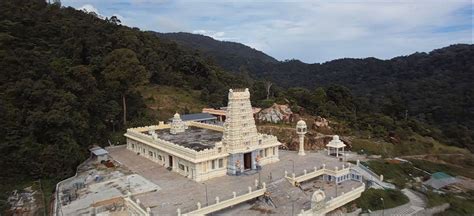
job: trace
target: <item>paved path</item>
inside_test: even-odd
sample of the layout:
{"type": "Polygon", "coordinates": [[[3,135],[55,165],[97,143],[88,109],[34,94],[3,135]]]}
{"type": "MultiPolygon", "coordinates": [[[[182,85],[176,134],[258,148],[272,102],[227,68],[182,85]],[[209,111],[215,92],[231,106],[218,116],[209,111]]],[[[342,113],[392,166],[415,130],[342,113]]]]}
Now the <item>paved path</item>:
{"type": "MultiPolygon", "coordinates": [[[[143,205],[150,207],[153,214],[168,215],[172,215],[176,214],[176,209],[180,208],[183,214],[197,208],[195,203],[199,202],[204,206],[206,202],[206,184],[207,186],[209,204],[215,203],[215,197],[218,195],[221,201],[232,197],[233,190],[239,195],[248,191],[248,186],[254,186],[254,181],[259,178],[258,172],[252,175],[230,176],[224,176],[208,180],[201,183],[195,182],[180,175],[174,172],[169,171],[164,167],[154,162],[127,150],[124,146],[108,149],[110,156],[134,172],[143,176],[161,187],[161,190],[155,192],[137,196],[143,205]]],[[[297,152],[289,151],[279,151],[280,155],[280,162],[269,164],[264,166],[260,174],[260,178],[262,182],[266,182],[270,190],[274,183],[291,186],[284,178],[284,171],[287,170],[290,174],[294,168],[297,177],[303,173],[303,169],[311,170],[315,167],[319,167],[324,163],[327,168],[342,167],[342,163],[336,159],[328,156],[321,152],[308,152],[306,156],[298,156],[297,152]]],[[[359,186],[348,183],[338,187],[338,192],[348,192],[350,188],[359,186]]],[[[295,208],[299,211],[307,206],[307,200],[301,200],[301,202],[295,202],[295,208]]],[[[291,202],[280,201],[275,198],[282,209],[286,209],[283,213],[291,213],[289,208],[283,208],[282,205],[291,205],[291,202]]],[[[327,187],[328,194],[334,191],[329,184],[327,187]]],[[[249,211],[256,215],[255,211],[249,211]]]]}
{"type": "Polygon", "coordinates": [[[402,192],[410,199],[409,203],[396,207],[388,209],[385,209],[385,211],[380,210],[372,212],[370,214],[366,213],[361,215],[405,215],[414,215],[425,208],[427,204],[426,203],[425,199],[419,194],[409,189],[403,189],[402,192]]]}

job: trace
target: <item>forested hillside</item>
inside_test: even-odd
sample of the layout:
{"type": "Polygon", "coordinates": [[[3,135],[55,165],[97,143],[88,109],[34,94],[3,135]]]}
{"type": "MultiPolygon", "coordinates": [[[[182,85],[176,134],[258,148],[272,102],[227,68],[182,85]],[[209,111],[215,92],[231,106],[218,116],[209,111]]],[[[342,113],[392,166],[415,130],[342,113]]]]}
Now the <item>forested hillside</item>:
{"type": "Polygon", "coordinates": [[[455,45],[435,50],[429,53],[417,53],[407,56],[394,58],[389,60],[381,60],[373,58],[361,59],[341,59],[319,64],[308,65],[297,61],[290,61],[277,64],[262,75],[270,78],[279,85],[290,87],[297,85],[313,89],[317,87],[338,84],[347,87],[357,96],[366,98],[368,103],[372,104],[377,111],[384,111],[392,117],[399,117],[410,116],[439,128],[448,139],[450,143],[461,146],[474,145],[474,91],[472,87],[474,83],[474,45],[455,45]]]}
{"type": "MultiPolygon", "coordinates": [[[[459,45],[437,50],[429,54],[421,53],[385,61],[374,59],[344,59],[321,64],[308,65],[297,61],[275,62],[273,58],[254,50],[249,51],[237,44],[219,46],[196,53],[198,47],[186,47],[183,43],[177,44],[152,32],[145,32],[121,25],[116,17],[101,19],[92,13],[87,13],[55,4],[48,4],[43,0],[0,1],[0,129],[3,133],[0,137],[0,182],[15,181],[22,178],[33,179],[51,178],[57,180],[73,175],[75,168],[87,155],[87,148],[94,144],[105,146],[113,135],[120,136],[127,127],[150,124],[157,120],[150,116],[144,101],[153,98],[151,90],[165,86],[161,91],[171,95],[176,88],[182,95],[190,95],[201,104],[216,107],[225,105],[228,89],[232,87],[249,87],[252,93],[252,104],[263,107],[270,106],[273,102],[289,103],[295,112],[326,117],[338,124],[337,134],[394,142],[397,146],[392,156],[417,153],[434,148],[440,143],[448,143],[473,150],[473,63],[472,45],[459,45]],[[214,51],[223,47],[235,47],[235,56],[229,56],[233,48],[225,49],[217,55],[224,58],[212,58],[214,51]],[[247,71],[254,77],[265,78],[260,80],[246,76],[247,71]],[[235,62],[231,65],[224,64],[222,59],[235,62]],[[239,56],[249,52],[254,53],[245,57],[239,56]],[[145,95],[140,89],[150,90],[145,95]],[[255,56],[257,64],[252,62],[255,56]]],[[[198,42],[202,47],[208,42],[198,42]]],[[[168,105],[167,109],[173,110],[173,105],[168,105]]]]}
{"type": "Polygon", "coordinates": [[[272,57],[262,52],[242,44],[228,41],[219,41],[207,36],[181,32],[178,33],[156,33],[158,37],[171,40],[188,49],[193,50],[198,50],[206,56],[212,59],[222,67],[228,71],[236,73],[245,73],[259,71],[273,64],[278,63],[278,61],[272,57]]]}
{"type": "Polygon", "coordinates": [[[27,176],[33,178],[50,177],[63,178],[72,174],[76,165],[86,157],[88,147],[93,144],[105,145],[114,126],[118,130],[139,124],[149,123],[155,119],[147,118],[142,96],[137,92],[137,87],[146,83],[170,85],[181,88],[203,90],[203,100],[212,105],[219,106],[223,104],[229,87],[234,86],[243,87],[243,80],[220,69],[196,54],[182,50],[175,43],[162,41],[152,33],[145,32],[120,25],[120,21],[115,17],[100,19],[94,14],[89,14],[70,8],[61,8],[59,4],[48,5],[45,0],[0,1],[0,129],[3,133],[0,137],[0,170],[2,179],[17,176],[27,176]]]}
{"type": "MultiPolygon", "coordinates": [[[[332,85],[341,85],[348,88],[354,97],[359,98],[372,113],[382,113],[396,119],[413,118],[436,128],[435,137],[453,145],[467,147],[474,151],[474,89],[474,45],[460,44],[438,49],[428,53],[417,53],[388,60],[382,60],[374,58],[358,59],[345,58],[331,61],[320,64],[307,64],[297,60],[290,60],[279,62],[263,62],[257,59],[238,64],[229,56],[217,58],[223,54],[212,49],[216,44],[225,43],[210,39],[205,39],[209,42],[194,46],[206,36],[197,35],[184,37],[179,35],[169,34],[167,37],[184,45],[188,45],[200,49],[215,59],[217,64],[230,71],[239,72],[244,71],[254,78],[268,80],[281,87],[304,87],[312,91],[319,87],[328,87],[332,85]]],[[[247,53],[252,50],[248,47],[247,53]]],[[[356,108],[352,111],[356,113],[356,108]]]]}

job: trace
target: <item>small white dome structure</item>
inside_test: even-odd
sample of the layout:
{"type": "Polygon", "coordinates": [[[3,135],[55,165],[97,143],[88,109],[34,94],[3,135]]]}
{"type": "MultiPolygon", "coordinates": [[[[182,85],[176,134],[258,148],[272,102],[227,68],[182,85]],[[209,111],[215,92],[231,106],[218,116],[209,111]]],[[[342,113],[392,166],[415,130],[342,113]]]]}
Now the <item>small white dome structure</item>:
{"type": "Polygon", "coordinates": [[[305,155],[304,148],[304,137],[307,132],[307,126],[304,120],[299,120],[296,125],[296,133],[298,134],[299,138],[299,150],[298,155],[303,156],[305,155]]]}
{"type": "Polygon", "coordinates": [[[336,154],[334,155],[338,158],[339,156],[344,154],[344,149],[346,146],[340,139],[338,135],[334,135],[332,140],[326,145],[328,153],[328,155],[336,154]],[[343,150],[342,151],[342,153],[340,155],[339,149],[343,150]],[[332,154],[331,152],[332,149],[332,154]]]}
{"type": "Polygon", "coordinates": [[[185,122],[182,121],[179,114],[177,113],[175,113],[172,120],[171,124],[170,133],[172,134],[176,134],[184,132],[186,128],[185,122]]]}

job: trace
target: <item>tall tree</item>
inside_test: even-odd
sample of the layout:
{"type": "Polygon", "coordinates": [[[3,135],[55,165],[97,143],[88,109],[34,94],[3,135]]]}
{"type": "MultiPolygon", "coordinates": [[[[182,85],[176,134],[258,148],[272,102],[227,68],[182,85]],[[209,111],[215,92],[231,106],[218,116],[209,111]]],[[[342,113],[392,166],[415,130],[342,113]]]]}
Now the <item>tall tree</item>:
{"type": "Polygon", "coordinates": [[[105,80],[105,85],[111,90],[116,91],[120,94],[122,98],[123,112],[123,124],[125,125],[127,122],[127,109],[126,98],[128,94],[136,90],[140,86],[148,82],[148,74],[145,68],[140,63],[135,52],[132,50],[124,48],[116,49],[111,52],[104,58],[103,65],[104,68],[102,72],[105,80]]]}

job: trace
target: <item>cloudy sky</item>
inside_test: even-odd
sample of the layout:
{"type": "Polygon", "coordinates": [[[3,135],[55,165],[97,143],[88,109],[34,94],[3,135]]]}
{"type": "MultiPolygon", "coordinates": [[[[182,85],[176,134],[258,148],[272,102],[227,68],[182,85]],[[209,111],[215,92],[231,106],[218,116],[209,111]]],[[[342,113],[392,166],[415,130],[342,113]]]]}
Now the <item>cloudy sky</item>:
{"type": "Polygon", "coordinates": [[[473,43],[473,5],[472,0],[323,0],[269,1],[265,0],[68,0],[62,0],[63,5],[93,11],[105,17],[118,16],[125,25],[161,32],[189,32],[207,35],[219,40],[239,42],[264,52],[280,60],[296,58],[308,63],[322,62],[343,57],[375,57],[385,59],[420,51],[426,52],[455,43],[473,43]]]}

